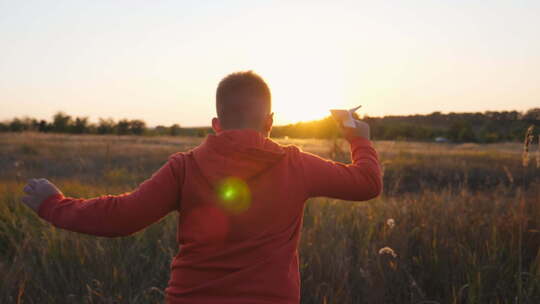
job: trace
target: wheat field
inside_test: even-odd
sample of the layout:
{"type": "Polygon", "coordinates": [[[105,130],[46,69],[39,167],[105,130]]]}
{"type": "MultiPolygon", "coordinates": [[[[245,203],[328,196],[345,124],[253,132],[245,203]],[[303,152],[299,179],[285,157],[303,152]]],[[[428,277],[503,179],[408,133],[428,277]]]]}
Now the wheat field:
{"type": "MultiPolygon", "coordinates": [[[[366,202],[348,202],[325,198],[318,198],[307,201],[300,247],[303,303],[540,303],[540,157],[533,146],[527,165],[523,161],[523,146],[518,143],[480,145],[472,144],[447,144],[374,141],[384,168],[384,193],[379,198],[366,202]]],[[[20,203],[23,185],[29,177],[48,177],[68,196],[86,197],[130,191],[162,165],[170,154],[190,149],[200,143],[201,138],[74,135],[25,133],[16,134],[0,133],[0,303],[162,303],[169,274],[169,265],[178,248],[175,242],[176,218],[173,213],[145,230],[125,238],[98,238],[56,229],[40,219],[20,203]]],[[[345,162],[349,161],[348,148],[343,141],[276,139],[280,143],[298,145],[304,150],[345,162]]]]}

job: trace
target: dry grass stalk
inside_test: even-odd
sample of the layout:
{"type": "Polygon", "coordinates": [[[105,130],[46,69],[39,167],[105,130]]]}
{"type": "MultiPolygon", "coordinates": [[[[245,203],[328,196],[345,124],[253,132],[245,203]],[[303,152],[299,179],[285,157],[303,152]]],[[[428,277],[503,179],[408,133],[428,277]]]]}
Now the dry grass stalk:
{"type": "Polygon", "coordinates": [[[536,155],[536,167],[539,168],[540,168],[540,133],[538,136],[537,148],[536,155]]]}
{"type": "Polygon", "coordinates": [[[508,180],[512,185],[514,182],[514,178],[512,174],[506,165],[504,167],[503,165],[503,170],[504,170],[508,180]]]}
{"type": "Polygon", "coordinates": [[[529,147],[530,147],[532,143],[534,138],[533,133],[534,126],[532,124],[527,130],[525,136],[523,147],[522,162],[523,167],[527,167],[529,163],[530,160],[529,155],[529,147]]]}

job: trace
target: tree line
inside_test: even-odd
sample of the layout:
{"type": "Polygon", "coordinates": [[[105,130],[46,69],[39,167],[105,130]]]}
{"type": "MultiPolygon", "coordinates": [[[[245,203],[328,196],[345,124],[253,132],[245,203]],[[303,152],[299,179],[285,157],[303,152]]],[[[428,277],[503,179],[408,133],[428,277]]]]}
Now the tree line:
{"type": "Polygon", "coordinates": [[[49,133],[91,134],[105,134],[128,135],[170,135],[201,136],[206,135],[206,132],[197,132],[199,128],[191,128],[191,130],[185,130],[177,124],[169,126],[157,126],[153,128],[149,128],[144,120],[136,119],[121,119],[117,121],[111,118],[100,118],[98,123],[91,123],[87,117],[75,117],[61,112],[57,112],[50,121],[26,117],[22,118],[15,118],[10,121],[0,122],[0,132],[14,132],[31,131],[49,133]]]}
{"type": "MultiPolygon", "coordinates": [[[[363,116],[362,119],[370,124],[373,139],[380,140],[396,140],[470,142],[488,143],[506,141],[521,141],[526,130],[531,124],[540,129],[540,108],[534,108],[524,112],[512,111],[492,111],[468,113],[447,113],[435,112],[425,115],[392,116],[376,117],[363,116]]],[[[26,131],[81,134],[145,135],[150,136],[162,135],[179,136],[197,136],[202,137],[213,132],[210,127],[182,127],[178,124],[167,126],[148,127],[144,121],[139,119],[121,119],[117,121],[110,118],[105,119],[100,118],[98,123],[91,123],[87,117],[74,117],[59,111],[53,116],[51,121],[41,120],[27,117],[21,118],[15,118],[10,121],[0,122],[0,132],[19,132],[26,131]]],[[[329,139],[341,136],[338,127],[331,116],[320,120],[277,126],[272,129],[272,137],[311,138],[329,139]]]]}
{"type": "MultiPolygon", "coordinates": [[[[363,116],[361,119],[370,125],[372,138],[378,140],[444,141],[461,143],[466,142],[488,143],[508,141],[522,141],[526,130],[529,126],[534,125],[538,131],[540,127],[540,108],[534,108],[524,112],[512,111],[492,111],[468,113],[447,113],[435,112],[425,115],[388,116],[376,117],[363,116]]],[[[308,122],[303,122],[274,128],[272,135],[278,137],[286,136],[300,138],[330,138],[340,136],[337,126],[330,116],[321,120],[308,122]]]]}

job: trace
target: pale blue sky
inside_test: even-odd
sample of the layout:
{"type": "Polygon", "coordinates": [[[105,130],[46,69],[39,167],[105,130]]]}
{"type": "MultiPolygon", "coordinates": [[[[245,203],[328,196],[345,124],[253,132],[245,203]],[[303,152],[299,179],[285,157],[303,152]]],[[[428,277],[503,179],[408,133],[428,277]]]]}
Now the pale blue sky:
{"type": "Polygon", "coordinates": [[[363,104],[362,113],[375,115],[497,110],[523,110],[540,106],[540,1],[173,1],[0,1],[0,120],[24,116],[49,119],[57,111],[61,110],[75,116],[89,116],[93,122],[100,117],[143,119],[150,125],[178,123],[185,126],[207,125],[215,114],[214,103],[215,86],[224,75],[237,70],[253,69],[267,79],[274,95],[274,109],[278,124],[323,117],[328,109],[363,104]]]}

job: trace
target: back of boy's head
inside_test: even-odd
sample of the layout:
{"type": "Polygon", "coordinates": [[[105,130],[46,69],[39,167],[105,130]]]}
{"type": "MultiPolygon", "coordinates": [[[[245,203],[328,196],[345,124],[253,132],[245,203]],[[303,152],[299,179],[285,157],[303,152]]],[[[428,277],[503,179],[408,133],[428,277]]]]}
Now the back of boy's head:
{"type": "Polygon", "coordinates": [[[265,81],[258,75],[251,71],[242,71],[230,74],[221,80],[216,91],[216,109],[218,118],[223,129],[239,129],[250,128],[259,130],[263,127],[265,120],[271,112],[271,93],[269,88],[265,81]]]}

